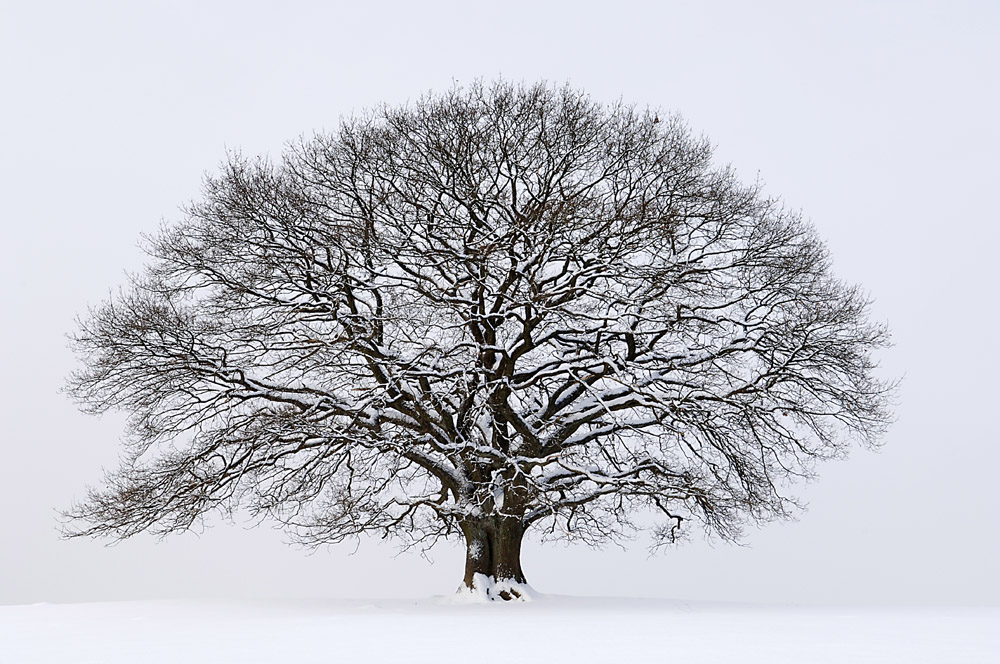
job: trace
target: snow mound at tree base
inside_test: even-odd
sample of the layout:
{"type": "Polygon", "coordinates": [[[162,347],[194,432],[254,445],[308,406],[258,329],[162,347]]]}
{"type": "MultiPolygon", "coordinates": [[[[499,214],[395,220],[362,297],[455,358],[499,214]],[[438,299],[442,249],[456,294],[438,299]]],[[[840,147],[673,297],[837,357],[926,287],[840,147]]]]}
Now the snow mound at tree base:
{"type": "Polygon", "coordinates": [[[478,573],[473,576],[473,584],[471,588],[465,585],[461,585],[453,598],[453,603],[460,604],[466,604],[483,603],[497,601],[513,601],[530,602],[538,599],[539,595],[530,585],[509,579],[498,579],[478,573]]]}

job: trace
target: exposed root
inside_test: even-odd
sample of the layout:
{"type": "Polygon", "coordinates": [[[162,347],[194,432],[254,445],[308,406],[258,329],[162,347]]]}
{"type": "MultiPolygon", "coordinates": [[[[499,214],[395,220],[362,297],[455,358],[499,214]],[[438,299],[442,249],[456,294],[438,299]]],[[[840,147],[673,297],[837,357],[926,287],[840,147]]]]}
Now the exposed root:
{"type": "Polygon", "coordinates": [[[529,602],[538,598],[538,594],[526,583],[517,582],[511,579],[498,579],[479,573],[474,575],[472,588],[463,584],[459,587],[456,599],[463,603],[481,603],[497,601],[512,601],[529,602]]]}

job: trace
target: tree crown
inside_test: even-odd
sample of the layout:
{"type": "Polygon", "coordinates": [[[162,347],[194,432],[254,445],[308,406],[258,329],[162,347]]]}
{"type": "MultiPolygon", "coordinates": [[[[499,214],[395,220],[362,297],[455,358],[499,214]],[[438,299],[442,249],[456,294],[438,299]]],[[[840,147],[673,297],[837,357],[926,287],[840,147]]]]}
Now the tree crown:
{"type": "Polygon", "coordinates": [[[724,537],[736,537],[745,522],[787,515],[796,503],[785,493],[787,481],[813,473],[815,461],[843,454],[851,438],[874,445],[887,424],[890,386],[875,377],[872,353],[889,341],[885,327],[869,322],[867,297],[832,276],[827,251],[809,224],[724,168],[712,167],[710,143],[693,135],[682,121],[622,104],[600,105],[573,88],[500,83],[459,88],[398,108],[386,107],[345,120],[337,131],[294,142],[279,163],[232,156],[178,222],[147,241],[151,262],[130,288],[90,312],[73,338],[83,366],[69,378],[70,392],[90,411],[123,410],[130,414],[128,459],[71,514],[85,524],[76,533],[126,537],[144,530],[167,532],[188,528],[206,512],[240,505],[286,523],[305,543],[332,543],[370,530],[426,544],[492,519],[542,526],[547,534],[597,543],[630,529],[636,509],[651,508],[663,517],[654,539],[671,542],[690,518],[724,537]]]}

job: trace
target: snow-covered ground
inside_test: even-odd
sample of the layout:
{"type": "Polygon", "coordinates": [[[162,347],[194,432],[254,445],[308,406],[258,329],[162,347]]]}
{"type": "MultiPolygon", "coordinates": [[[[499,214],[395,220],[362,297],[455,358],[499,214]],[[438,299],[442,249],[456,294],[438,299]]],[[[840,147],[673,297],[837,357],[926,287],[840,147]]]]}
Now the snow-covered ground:
{"type": "Polygon", "coordinates": [[[241,663],[426,662],[658,662],[793,663],[797,664],[890,662],[907,663],[1000,663],[1000,609],[921,608],[833,608],[693,603],[661,600],[540,597],[532,603],[456,604],[450,599],[373,601],[351,600],[268,602],[162,601],[49,605],[0,606],[0,662],[4,664],[53,663],[136,664],[171,663],[202,664],[241,663]]]}

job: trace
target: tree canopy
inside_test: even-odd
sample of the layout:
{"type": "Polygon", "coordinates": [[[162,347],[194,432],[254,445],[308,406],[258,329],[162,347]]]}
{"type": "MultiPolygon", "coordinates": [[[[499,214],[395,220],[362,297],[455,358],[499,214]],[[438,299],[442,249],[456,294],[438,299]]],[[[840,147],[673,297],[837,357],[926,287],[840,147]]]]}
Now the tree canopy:
{"type": "Polygon", "coordinates": [[[452,536],[467,542],[466,584],[507,598],[524,593],[519,546],[525,530],[597,544],[631,531],[637,512],[659,514],[654,543],[673,542],[692,521],[725,538],[738,537],[745,523],[786,516],[795,508],[788,481],[813,474],[816,461],[843,455],[852,441],[875,445],[888,422],[889,385],[877,378],[872,353],[888,343],[886,327],[870,322],[866,294],[832,276],[828,252],[809,222],[713,162],[710,142],[693,134],[681,119],[619,103],[601,105],[573,87],[479,83],[344,119],[337,130],[293,142],[279,161],[231,156],[178,221],[147,240],[149,264],[124,290],[84,316],[72,341],[83,362],[69,380],[70,392],[90,411],[120,410],[130,414],[126,462],[72,511],[78,534],[117,537],[188,529],[208,512],[241,509],[282,522],[302,542],[321,546],[370,531],[424,546],[452,536]]]}

